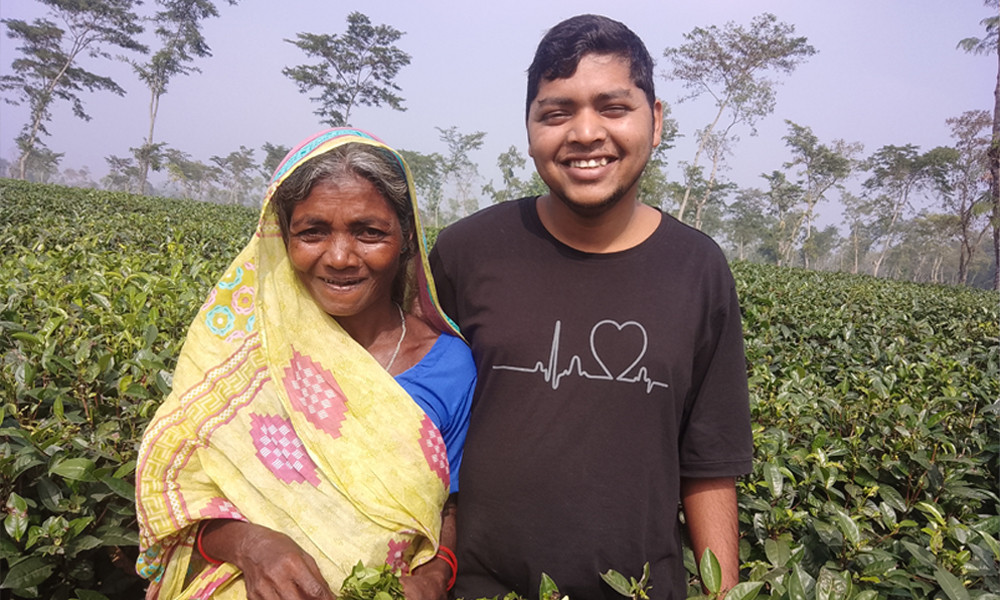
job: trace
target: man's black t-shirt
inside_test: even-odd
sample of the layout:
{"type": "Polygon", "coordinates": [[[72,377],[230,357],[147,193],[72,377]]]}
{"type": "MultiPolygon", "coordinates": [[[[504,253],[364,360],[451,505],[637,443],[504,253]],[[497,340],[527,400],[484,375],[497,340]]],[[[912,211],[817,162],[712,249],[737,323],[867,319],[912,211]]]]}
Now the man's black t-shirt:
{"type": "Polygon", "coordinates": [[[488,208],[442,231],[430,258],[441,303],[471,344],[479,378],[466,445],[458,510],[459,572],[455,597],[479,598],[512,592],[535,598],[543,571],[572,599],[619,598],[598,576],[610,569],[638,578],[645,562],[651,563],[651,598],[683,599],[686,585],[677,515],[680,477],[731,477],[749,472],[752,453],[746,373],[739,308],[732,276],[722,252],[710,238],[664,214],[656,232],[636,247],[607,255],[579,252],[552,238],[538,219],[533,197],[488,208]]]}

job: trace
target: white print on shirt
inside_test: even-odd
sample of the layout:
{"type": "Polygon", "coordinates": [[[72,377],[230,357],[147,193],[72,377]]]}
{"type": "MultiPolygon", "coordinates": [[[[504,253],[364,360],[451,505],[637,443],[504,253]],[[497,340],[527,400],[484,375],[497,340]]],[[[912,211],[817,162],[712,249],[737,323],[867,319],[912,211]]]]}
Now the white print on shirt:
{"type": "MultiPolygon", "coordinates": [[[[644,327],[636,321],[627,321],[621,324],[615,321],[606,319],[595,324],[590,333],[590,348],[593,357],[601,369],[599,373],[590,373],[584,370],[579,355],[573,355],[564,371],[559,369],[559,358],[561,321],[556,320],[548,364],[539,361],[532,367],[505,365],[494,365],[492,369],[529,373],[542,373],[545,381],[551,384],[553,390],[557,390],[563,377],[574,375],[593,380],[615,381],[630,384],[639,383],[645,385],[647,394],[655,387],[668,388],[668,383],[653,380],[649,377],[647,368],[639,365],[646,353],[648,346],[648,336],[644,327]],[[633,361],[616,375],[610,370],[595,344],[595,336],[598,330],[606,326],[611,326],[621,332],[628,327],[638,328],[642,335],[641,349],[636,345],[633,361]],[[629,374],[637,367],[639,367],[633,376],[629,374]]],[[[610,360],[609,356],[605,355],[606,359],[610,360]]]]}

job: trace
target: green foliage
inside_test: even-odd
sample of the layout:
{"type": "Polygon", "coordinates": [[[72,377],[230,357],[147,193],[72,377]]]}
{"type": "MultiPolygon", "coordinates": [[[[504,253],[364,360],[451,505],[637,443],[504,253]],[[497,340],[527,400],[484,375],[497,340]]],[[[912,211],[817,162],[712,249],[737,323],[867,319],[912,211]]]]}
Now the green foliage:
{"type": "Polygon", "coordinates": [[[528,196],[547,194],[548,189],[536,171],[532,171],[527,181],[521,180],[516,174],[524,169],[527,163],[527,159],[521,155],[517,147],[512,145],[509,149],[498,157],[497,165],[501,171],[502,179],[500,190],[494,187],[492,181],[481,188],[483,193],[492,199],[492,203],[496,204],[528,196]]]}
{"type": "Polygon", "coordinates": [[[643,575],[638,581],[633,577],[626,578],[626,577],[613,569],[601,574],[601,578],[616,592],[625,597],[634,600],[648,600],[648,594],[650,575],[649,563],[647,562],[643,568],[643,575]]]}
{"type": "Polygon", "coordinates": [[[134,573],[137,538],[134,505],[135,457],[143,427],[170,388],[171,374],[186,328],[215,280],[251,233],[257,214],[246,209],[0,180],[0,379],[0,501],[5,535],[0,540],[0,588],[16,597],[54,599],[80,597],[139,597],[143,585],[134,573]]]}
{"type": "Polygon", "coordinates": [[[394,80],[402,68],[410,63],[411,56],[394,45],[405,34],[388,25],[373,26],[366,15],[356,11],[347,15],[348,27],[344,35],[299,33],[296,40],[286,40],[299,48],[310,58],[319,59],[318,63],[285,68],[282,72],[294,81],[303,94],[318,88],[319,95],[311,99],[322,105],[315,113],[324,119],[324,123],[334,127],[350,125],[352,108],[359,106],[376,106],[387,105],[396,110],[404,111],[403,98],[395,93],[401,90],[394,80]]]}
{"type": "Polygon", "coordinates": [[[741,553],[746,579],[766,583],[761,598],[963,598],[955,582],[972,598],[996,598],[1000,591],[1000,520],[998,516],[998,412],[1000,408],[1000,311],[997,294],[954,287],[916,285],[843,274],[827,274],[739,263],[733,267],[742,301],[757,455],[753,474],[740,483],[741,553]]]}
{"type": "Polygon", "coordinates": [[[341,587],[341,591],[337,598],[341,600],[404,600],[402,584],[390,565],[381,565],[377,567],[366,567],[360,561],[352,570],[351,574],[346,578],[341,587]]]}
{"type": "Polygon", "coordinates": [[[479,131],[469,134],[462,134],[456,126],[446,128],[437,127],[441,140],[447,144],[448,150],[440,169],[445,184],[450,184],[452,192],[449,202],[451,211],[459,217],[467,216],[479,209],[479,201],[475,194],[474,183],[479,177],[478,168],[469,156],[470,153],[480,149],[484,143],[485,132],[479,131]]]}
{"type": "Polygon", "coordinates": [[[76,0],[42,0],[48,8],[48,13],[60,23],[37,17],[31,23],[15,19],[4,19],[8,36],[22,45],[17,48],[19,55],[11,64],[12,74],[0,77],[0,91],[5,92],[5,101],[15,104],[27,104],[30,109],[30,117],[16,140],[21,154],[18,161],[18,177],[26,178],[28,159],[39,154],[41,143],[38,136],[48,133],[46,125],[52,118],[52,104],[58,100],[68,100],[76,117],[89,120],[78,92],[106,90],[124,96],[124,90],[111,78],[96,74],[79,65],[77,59],[85,54],[92,58],[111,58],[108,47],[114,46],[126,50],[146,53],[146,48],[135,39],[143,29],[134,10],[136,3],[129,0],[102,0],[83,2],[76,0]]]}
{"type": "MultiPolygon", "coordinates": [[[[922,598],[990,600],[1000,596],[1000,534],[997,431],[1000,406],[1000,306],[996,293],[737,263],[733,268],[742,301],[757,455],[753,473],[740,482],[741,556],[744,581],[725,598],[884,600],[922,598]]],[[[143,428],[171,386],[171,373],[187,327],[220,273],[250,237],[258,214],[251,209],[0,180],[0,477],[0,591],[21,598],[135,598],[144,586],[133,571],[137,540],[134,510],[134,459],[143,428]]],[[[692,596],[717,593],[715,571],[700,572],[688,550],[692,596]]],[[[615,581],[624,588],[656,586],[656,581],[615,581]]]]}
{"type": "MultiPolygon", "coordinates": [[[[712,155],[713,167],[707,181],[709,189],[714,188],[716,171],[729,142],[737,139],[733,128],[738,124],[746,125],[754,135],[757,121],[773,112],[776,100],[776,74],[790,74],[798,65],[817,52],[804,37],[794,37],[794,25],[778,21],[774,14],[764,13],[753,18],[748,28],[730,21],[723,26],[697,27],[684,35],[685,44],[663,51],[668,64],[665,75],[670,79],[680,81],[690,92],[686,99],[696,98],[707,92],[715,102],[716,113],[711,122],[697,133],[699,142],[687,176],[697,172],[702,154],[707,151],[712,155]]],[[[677,211],[677,218],[682,221],[695,182],[689,178],[685,181],[685,190],[677,211]]]]}

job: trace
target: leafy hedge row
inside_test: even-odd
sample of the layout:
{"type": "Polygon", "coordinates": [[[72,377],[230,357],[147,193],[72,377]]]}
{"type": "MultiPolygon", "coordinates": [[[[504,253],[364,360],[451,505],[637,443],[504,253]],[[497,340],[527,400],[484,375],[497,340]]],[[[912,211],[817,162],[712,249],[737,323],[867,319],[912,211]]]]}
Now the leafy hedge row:
{"type": "Polygon", "coordinates": [[[842,274],[819,273],[743,264],[734,267],[742,300],[755,429],[756,463],[754,473],[741,484],[743,556],[751,579],[767,582],[772,598],[947,598],[951,600],[1000,598],[1000,518],[998,514],[998,411],[1000,407],[1000,311],[997,294],[952,287],[921,286],[842,274]]]}
{"type": "Polygon", "coordinates": [[[143,585],[134,573],[137,539],[134,500],[134,462],[143,428],[170,387],[170,375],[186,329],[217,276],[246,241],[257,215],[246,209],[0,180],[0,411],[0,501],[5,504],[4,534],[0,544],[1,587],[20,597],[100,599],[141,597],[143,585]]]}
{"type": "MultiPolygon", "coordinates": [[[[736,263],[734,269],[743,302],[758,459],[753,474],[741,482],[742,555],[746,579],[762,583],[758,598],[793,599],[1000,598],[998,490],[998,399],[1000,395],[997,294],[736,263]]],[[[245,242],[258,215],[247,209],[0,180],[0,479],[0,591],[19,597],[99,599],[139,597],[143,584],[135,575],[134,459],[142,429],[170,385],[170,374],[187,326],[219,273],[245,242]]],[[[699,583],[689,555],[694,595],[699,583]]]]}

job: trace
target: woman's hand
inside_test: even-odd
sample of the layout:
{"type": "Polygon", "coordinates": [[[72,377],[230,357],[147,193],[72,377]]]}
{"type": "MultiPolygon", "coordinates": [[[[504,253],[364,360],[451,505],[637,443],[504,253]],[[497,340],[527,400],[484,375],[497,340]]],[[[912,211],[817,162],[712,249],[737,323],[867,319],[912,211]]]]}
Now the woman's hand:
{"type": "Polygon", "coordinates": [[[213,558],[233,563],[242,571],[248,600],[335,600],[335,596],[324,579],[314,559],[304,551],[287,535],[262,526],[236,520],[214,520],[207,525],[203,535],[203,546],[206,553],[213,558]]]}
{"type": "Polygon", "coordinates": [[[413,570],[412,574],[400,578],[406,600],[447,600],[447,583],[451,576],[451,567],[443,560],[437,557],[429,562],[413,570]]]}
{"type": "MultiPolygon", "coordinates": [[[[448,593],[447,585],[454,575],[452,568],[445,560],[440,557],[436,557],[430,561],[412,570],[411,575],[401,577],[401,582],[406,600],[446,600],[448,593]]],[[[456,527],[457,503],[457,494],[451,494],[446,501],[442,509],[441,535],[440,539],[441,545],[454,548],[457,540],[456,527]]]]}

